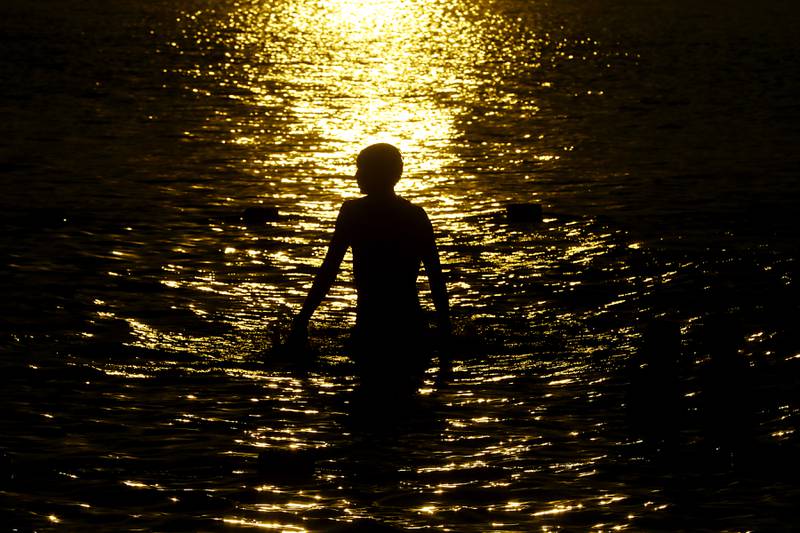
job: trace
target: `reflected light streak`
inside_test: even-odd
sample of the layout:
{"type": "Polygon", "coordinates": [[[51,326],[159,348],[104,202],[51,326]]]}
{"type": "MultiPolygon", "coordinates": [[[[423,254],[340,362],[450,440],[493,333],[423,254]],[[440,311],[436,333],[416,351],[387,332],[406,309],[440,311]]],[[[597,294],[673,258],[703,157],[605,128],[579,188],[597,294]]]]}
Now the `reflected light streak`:
{"type": "Polygon", "coordinates": [[[573,510],[574,509],[580,509],[584,507],[581,503],[576,505],[557,505],[550,509],[545,510],[533,513],[534,516],[542,516],[562,514],[573,510]]]}
{"type": "Polygon", "coordinates": [[[272,530],[277,530],[283,533],[308,533],[307,529],[297,526],[273,522],[261,522],[254,520],[250,520],[235,518],[223,518],[222,521],[227,524],[231,524],[244,526],[248,526],[272,530]]]}

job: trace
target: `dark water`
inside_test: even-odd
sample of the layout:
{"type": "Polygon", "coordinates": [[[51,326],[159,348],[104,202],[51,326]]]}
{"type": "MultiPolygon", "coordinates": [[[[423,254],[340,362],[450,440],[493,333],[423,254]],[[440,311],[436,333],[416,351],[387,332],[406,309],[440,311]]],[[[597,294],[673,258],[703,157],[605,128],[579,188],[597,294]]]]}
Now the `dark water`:
{"type": "Polygon", "coordinates": [[[5,530],[204,531],[227,527],[303,531],[434,529],[460,532],[557,530],[788,531],[797,522],[796,431],[798,422],[797,225],[800,48],[794,34],[798,10],[791,2],[457,1],[418,0],[94,2],[9,0],[0,4],[0,138],[2,415],[0,419],[0,494],[5,530]],[[349,266],[315,318],[312,333],[321,361],[304,375],[263,357],[303,300],[341,200],[358,195],[352,176],[355,153],[374,140],[395,142],[407,157],[401,194],[426,208],[437,230],[460,340],[452,382],[395,411],[362,404],[352,394],[354,379],[341,347],[354,316],[349,266]],[[644,343],[642,333],[655,318],[681,329],[675,388],[628,370],[644,343]],[[540,224],[507,224],[502,214],[505,203],[543,203],[546,219],[540,224]],[[279,222],[247,227],[236,217],[246,206],[277,205],[283,216],[279,222]],[[716,350],[741,363],[736,371],[712,365],[716,350]]]}

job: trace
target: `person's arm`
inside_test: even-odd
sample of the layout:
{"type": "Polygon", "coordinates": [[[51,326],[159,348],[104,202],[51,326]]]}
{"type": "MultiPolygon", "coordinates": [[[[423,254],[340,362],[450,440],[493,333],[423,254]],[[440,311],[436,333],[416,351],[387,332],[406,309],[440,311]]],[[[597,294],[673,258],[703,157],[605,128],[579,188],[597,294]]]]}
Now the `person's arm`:
{"type": "Polygon", "coordinates": [[[423,258],[423,262],[429,281],[431,296],[436,312],[436,320],[439,333],[446,336],[450,334],[451,328],[448,296],[444,276],[442,272],[438,251],[434,240],[432,237],[423,258]]]}
{"type": "Polygon", "coordinates": [[[311,317],[329,290],[336,278],[342,260],[349,245],[349,240],[346,234],[345,224],[344,205],[340,210],[333,236],[330,242],[325,258],[316,275],[311,288],[300,311],[293,321],[291,331],[287,342],[291,347],[305,344],[307,340],[307,329],[311,317]]]}
{"type": "Polygon", "coordinates": [[[444,385],[449,379],[452,368],[451,337],[452,331],[450,317],[448,296],[444,276],[442,272],[439,256],[431,228],[427,245],[422,259],[429,281],[431,295],[436,313],[437,332],[439,337],[439,369],[437,380],[438,385],[444,385]]]}

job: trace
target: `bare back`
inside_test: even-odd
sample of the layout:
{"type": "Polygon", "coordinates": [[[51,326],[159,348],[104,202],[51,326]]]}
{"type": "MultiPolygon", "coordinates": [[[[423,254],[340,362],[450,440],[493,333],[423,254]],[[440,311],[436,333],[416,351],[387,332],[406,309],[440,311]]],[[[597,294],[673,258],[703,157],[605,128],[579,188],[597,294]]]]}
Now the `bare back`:
{"type": "Polygon", "coordinates": [[[397,196],[377,197],[368,196],[359,199],[347,201],[343,204],[337,221],[334,239],[340,238],[353,249],[355,285],[358,293],[357,317],[359,326],[370,329],[404,328],[412,324],[421,322],[421,312],[416,283],[422,261],[435,245],[431,224],[424,210],[397,196]]]}

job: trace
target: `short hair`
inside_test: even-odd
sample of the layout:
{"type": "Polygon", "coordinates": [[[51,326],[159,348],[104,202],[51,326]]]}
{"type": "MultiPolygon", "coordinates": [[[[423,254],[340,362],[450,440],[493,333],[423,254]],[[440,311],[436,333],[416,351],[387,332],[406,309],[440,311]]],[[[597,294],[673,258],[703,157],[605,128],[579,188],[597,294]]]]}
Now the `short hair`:
{"type": "Polygon", "coordinates": [[[393,187],[399,180],[403,171],[403,160],[400,151],[393,145],[386,143],[378,143],[369,146],[361,151],[358,156],[356,163],[358,168],[368,179],[371,184],[380,187],[393,187]]]}

